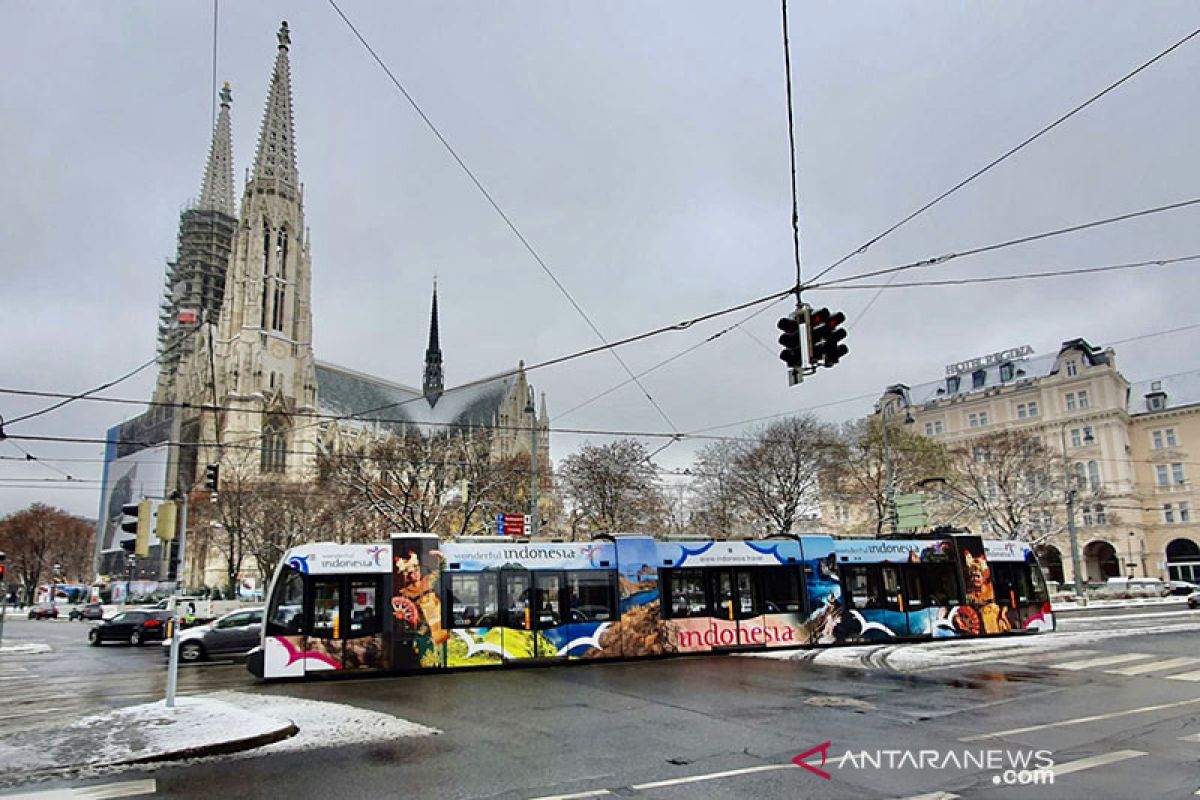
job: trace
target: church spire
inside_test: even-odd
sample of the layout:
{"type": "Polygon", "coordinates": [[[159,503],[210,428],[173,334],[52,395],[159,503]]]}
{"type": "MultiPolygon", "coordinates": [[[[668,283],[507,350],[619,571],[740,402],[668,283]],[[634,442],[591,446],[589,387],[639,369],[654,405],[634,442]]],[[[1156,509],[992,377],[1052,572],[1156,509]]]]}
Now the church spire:
{"type": "Polygon", "coordinates": [[[214,130],[197,208],[204,211],[218,211],[233,218],[234,211],[233,165],[230,118],[230,107],[232,99],[230,84],[226,80],[220,92],[220,109],[214,130]]]}
{"type": "Polygon", "coordinates": [[[278,47],[268,98],[260,131],[252,175],[255,180],[275,181],[294,190],[299,189],[299,184],[295,158],[292,99],[288,53],[291,42],[288,24],[283,21],[277,35],[278,47]]]}
{"type": "Polygon", "coordinates": [[[442,353],[440,348],[437,298],[437,284],[435,278],[434,282],[428,347],[426,351],[423,393],[430,406],[435,405],[443,391],[442,353]]]}

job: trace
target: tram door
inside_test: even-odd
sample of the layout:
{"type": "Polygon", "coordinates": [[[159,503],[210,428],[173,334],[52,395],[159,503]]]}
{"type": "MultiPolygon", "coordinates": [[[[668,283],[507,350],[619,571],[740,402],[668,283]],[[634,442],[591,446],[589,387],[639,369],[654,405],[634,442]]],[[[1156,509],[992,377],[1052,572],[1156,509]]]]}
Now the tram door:
{"type": "Polygon", "coordinates": [[[505,661],[514,661],[553,657],[557,653],[541,632],[558,624],[558,611],[562,582],[562,573],[555,571],[533,571],[521,569],[502,569],[501,574],[501,605],[502,645],[505,661]]]}
{"type": "Polygon", "coordinates": [[[743,568],[718,568],[709,571],[710,592],[713,616],[725,623],[732,623],[731,635],[722,635],[718,646],[726,647],[765,644],[750,632],[756,628],[761,632],[763,625],[761,599],[754,571],[743,568]]]}

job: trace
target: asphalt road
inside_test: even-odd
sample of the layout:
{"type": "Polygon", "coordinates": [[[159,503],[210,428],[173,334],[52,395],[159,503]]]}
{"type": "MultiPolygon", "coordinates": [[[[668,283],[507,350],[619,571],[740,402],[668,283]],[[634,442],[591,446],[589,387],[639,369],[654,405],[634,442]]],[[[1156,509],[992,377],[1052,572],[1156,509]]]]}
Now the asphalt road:
{"type": "MultiPolygon", "coordinates": [[[[161,797],[372,797],[505,798],[584,797],[695,798],[739,797],[890,798],[1143,798],[1195,797],[1200,782],[1200,612],[1162,605],[1134,610],[1096,609],[1065,616],[1060,633],[1031,638],[799,651],[784,659],[727,656],[421,676],[256,685],[238,664],[183,669],[180,691],[198,693],[230,688],[354,705],[441,729],[438,736],[174,765],[145,772],[49,782],[21,789],[36,791],[150,778],[161,797]],[[1053,785],[1004,786],[1006,760],[1040,753],[1058,765],[1053,785]],[[824,776],[792,764],[793,757],[827,742],[824,776]]],[[[86,646],[86,623],[10,621],[5,639],[44,641],[55,649],[51,654],[0,657],[1,724],[30,731],[94,709],[161,698],[164,662],[156,647],[86,646]]],[[[807,761],[822,770],[819,752],[807,761]]]]}

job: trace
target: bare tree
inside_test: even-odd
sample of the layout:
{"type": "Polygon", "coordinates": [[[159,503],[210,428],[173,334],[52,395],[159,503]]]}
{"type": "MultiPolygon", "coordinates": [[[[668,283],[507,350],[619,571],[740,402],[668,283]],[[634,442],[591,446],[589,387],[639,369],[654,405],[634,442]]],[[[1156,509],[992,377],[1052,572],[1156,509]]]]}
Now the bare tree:
{"type": "MultiPolygon", "coordinates": [[[[1064,521],[1058,513],[1063,506],[1062,460],[1059,454],[1048,448],[1036,437],[1024,431],[998,431],[969,441],[951,450],[951,471],[944,477],[942,497],[951,506],[985,524],[991,533],[1011,539],[1029,539],[1038,534],[1052,533],[1061,528],[1064,521]]],[[[1100,497],[1099,486],[1093,488],[1094,497],[1100,497]]]]}
{"type": "Polygon", "coordinates": [[[652,530],[663,527],[666,505],[655,468],[644,445],[635,439],[621,439],[605,445],[587,444],[576,453],[563,460],[558,471],[563,492],[572,509],[572,535],[593,532],[611,532],[637,530],[652,530]]]}
{"type": "Polygon", "coordinates": [[[13,513],[0,521],[0,550],[7,553],[7,564],[25,589],[26,599],[31,602],[38,585],[52,574],[53,565],[58,564],[62,567],[63,578],[70,581],[89,582],[93,578],[94,527],[86,521],[59,509],[40,503],[34,503],[27,509],[13,513]]]}
{"type": "Polygon", "coordinates": [[[752,432],[750,439],[736,443],[727,485],[737,507],[743,509],[756,530],[763,534],[790,533],[803,512],[818,510],[820,478],[831,462],[836,442],[833,429],[810,415],[799,415],[773,422],[752,432]]]}
{"type": "Polygon", "coordinates": [[[888,449],[884,452],[881,419],[877,416],[846,424],[840,429],[837,456],[826,472],[825,499],[833,499],[850,507],[868,510],[867,523],[875,534],[883,533],[890,512],[887,502],[888,482],[886,462],[890,456],[893,483],[897,493],[916,491],[921,480],[950,474],[949,456],[941,445],[901,424],[888,422],[888,449]]]}
{"type": "Polygon", "coordinates": [[[696,498],[690,527],[697,535],[715,539],[724,539],[734,532],[750,529],[751,525],[746,506],[735,489],[734,475],[741,450],[739,442],[732,440],[721,440],[709,444],[699,452],[691,471],[695,477],[693,488],[696,498]]]}

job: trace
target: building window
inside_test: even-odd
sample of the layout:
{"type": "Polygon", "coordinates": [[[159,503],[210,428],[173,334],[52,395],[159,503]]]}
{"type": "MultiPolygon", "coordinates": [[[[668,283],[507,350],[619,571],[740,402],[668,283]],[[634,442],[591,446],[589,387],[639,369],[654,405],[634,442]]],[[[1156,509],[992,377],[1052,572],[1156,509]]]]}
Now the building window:
{"type": "Polygon", "coordinates": [[[990,452],[988,447],[981,447],[983,446],[973,448],[973,454],[975,462],[980,464],[987,463],[990,459],[990,452]]]}
{"type": "Polygon", "coordinates": [[[1184,465],[1181,463],[1173,463],[1171,467],[1173,483],[1178,486],[1183,486],[1186,482],[1184,472],[1184,465]]]}
{"type": "Polygon", "coordinates": [[[1038,407],[1036,401],[1031,401],[1027,403],[1021,403],[1017,405],[1017,415],[1019,419],[1038,417],[1038,407]]]}
{"type": "Polygon", "coordinates": [[[1103,526],[1107,524],[1106,513],[1103,504],[1096,504],[1094,505],[1085,505],[1082,509],[1082,521],[1085,526],[1103,526]]]}
{"type": "Polygon", "coordinates": [[[944,426],[943,421],[939,420],[934,422],[934,434],[942,434],[944,431],[944,426]]]}
{"type": "Polygon", "coordinates": [[[1175,522],[1174,510],[1172,504],[1168,503],[1163,504],[1163,518],[1164,522],[1170,524],[1175,522]]]}
{"type": "Polygon", "coordinates": [[[1073,361],[1068,361],[1066,364],[1066,372],[1068,377],[1075,377],[1078,373],[1078,366],[1077,362],[1073,361]]]}
{"type": "Polygon", "coordinates": [[[1178,504],[1179,508],[1179,519],[1182,524],[1190,521],[1190,507],[1188,502],[1182,502],[1178,504]]]}
{"type": "Polygon", "coordinates": [[[1148,406],[1150,411],[1162,411],[1165,407],[1165,398],[1161,395],[1153,395],[1148,398],[1148,406]]]}
{"type": "Polygon", "coordinates": [[[925,434],[927,437],[933,435],[933,424],[930,422],[925,422],[925,434]]]}
{"type": "Polygon", "coordinates": [[[981,412],[975,413],[973,412],[968,415],[968,424],[970,428],[985,427],[988,423],[988,419],[987,412],[981,412]]]}
{"type": "Polygon", "coordinates": [[[1165,430],[1165,435],[1167,446],[1172,448],[1177,447],[1177,442],[1175,430],[1176,429],[1170,428],[1165,430]]]}
{"type": "Polygon", "coordinates": [[[1001,382],[1006,382],[1012,380],[1014,372],[1013,364],[1011,362],[1000,365],[1000,378],[1001,382]]]}
{"type": "Polygon", "coordinates": [[[1157,483],[1158,487],[1164,488],[1169,486],[1169,477],[1167,465],[1156,465],[1156,471],[1157,483]]]}
{"type": "Polygon", "coordinates": [[[274,416],[267,419],[263,427],[260,463],[261,471],[265,473],[283,473],[286,469],[287,439],[287,429],[286,422],[278,416],[274,416]]]}
{"type": "Polygon", "coordinates": [[[1174,428],[1156,430],[1151,432],[1153,448],[1157,450],[1167,447],[1172,448],[1177,447],[1177,441],[1176,432],[1174,428]]]}
{"type": "Polygon", "coordinates": [[[953,394],[958,392],[960,385],[960,376],[951,376],[946,379],[946,383],[947,393],[953,394]]]}
{"type": "Polygon", "coordinates": [[[973,389],[983,388],[986,383],[986,370],[978,370],[972,373],[972,381],[973,389]]]}
{"type": "Polygon", "coordinates": [[[1099,467],[1097,461],[1093,460],[1088,462],[1088,471],[1091,488],[1095,491],[1099,491],[1101,487],[1101,479],[1099,467]]]}
{"type": "Polygon", "coordinates": [[[1065,394],[1065,403],[1067,412],[1076,410],[1076,396],[1074,392],[1070,392],[1065,394]]]}
{"type": "Polygon", "coordinates": [[[1076,485],[1079,489],[1086,485],[1086,472],[1084,464],[1081,462],[1075,462],[1074,467],[1076,485]]]}
{"type": "Polygon", "coordinates": [[[1070,434],[1071,446],[1077,448],[1082,447],[1082,438],[1080,429],[1071,429],[1070,434]]]}
{"type": "Polygon", "coordinates": [[[1078,393],[1078,406],[1080,410],[1086,409],[1089,405],[1087,390],[1080,390],[1078,393]]]}

